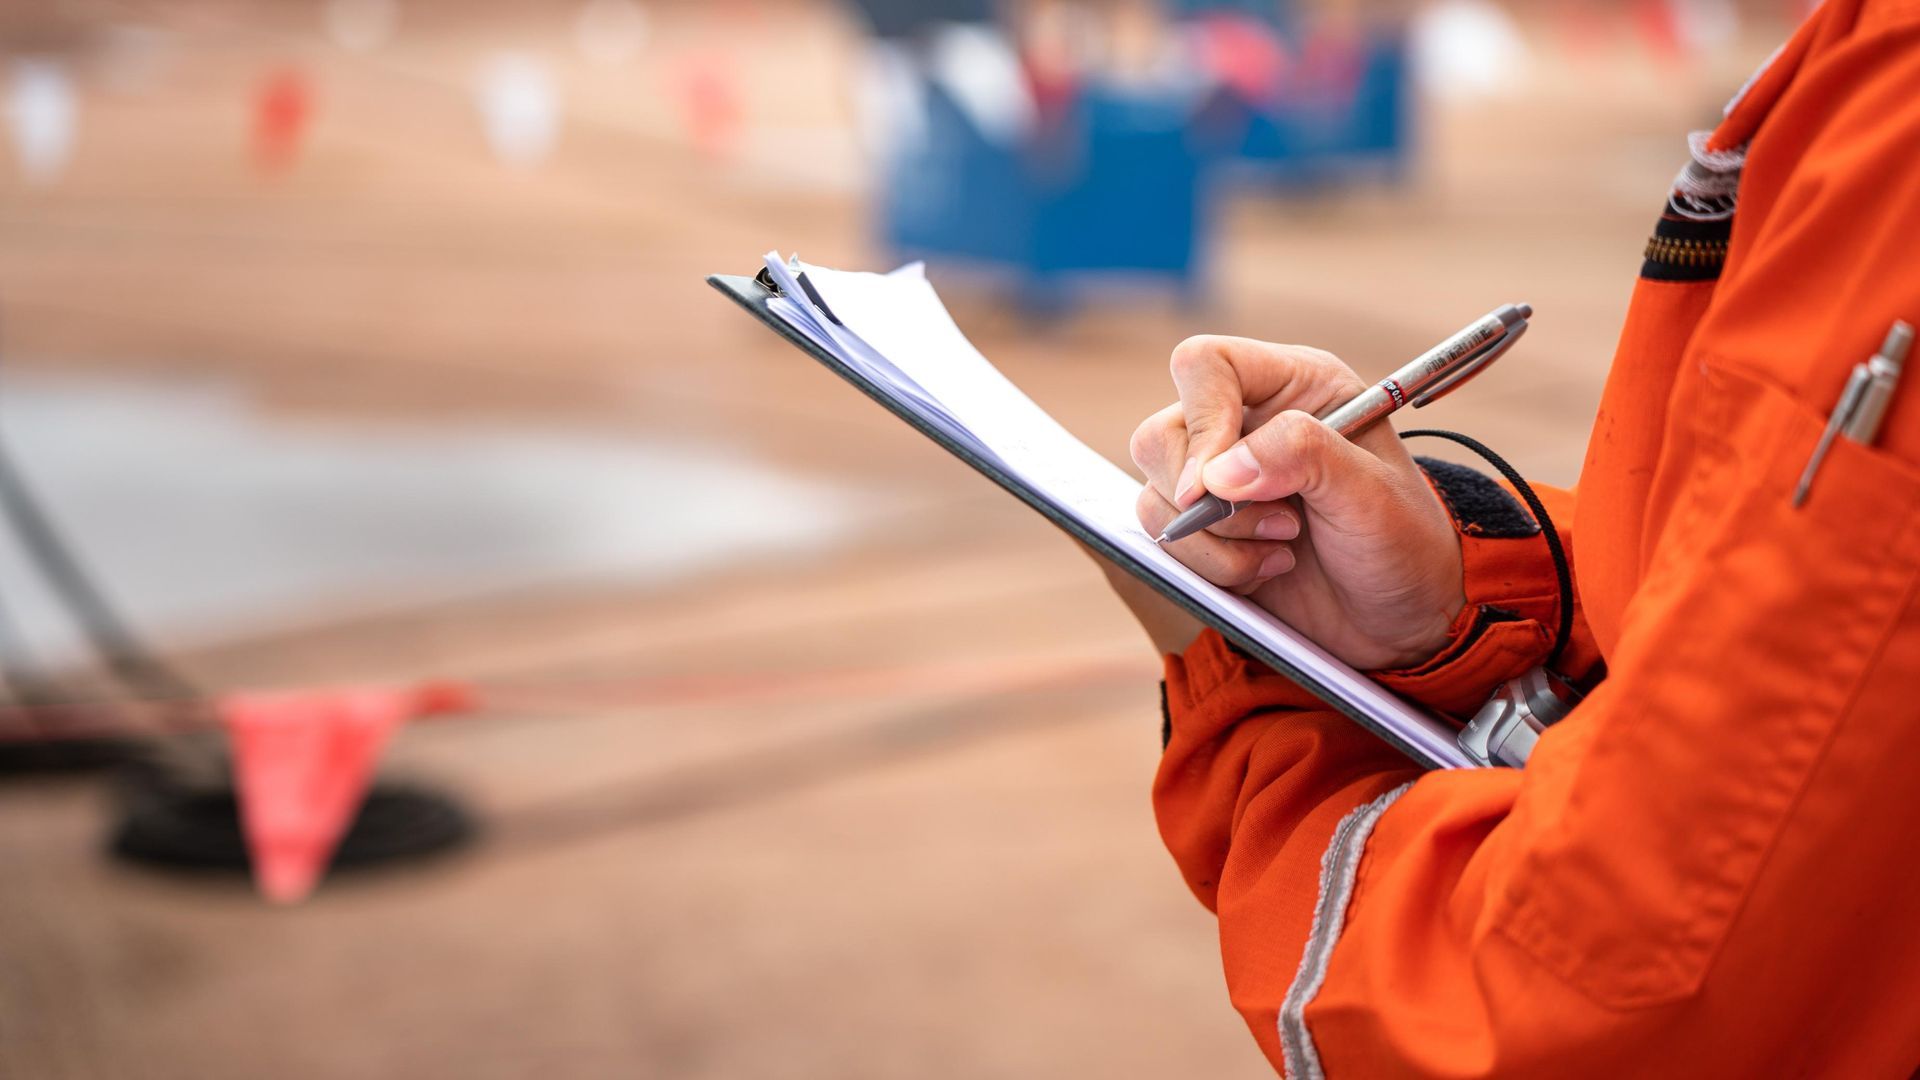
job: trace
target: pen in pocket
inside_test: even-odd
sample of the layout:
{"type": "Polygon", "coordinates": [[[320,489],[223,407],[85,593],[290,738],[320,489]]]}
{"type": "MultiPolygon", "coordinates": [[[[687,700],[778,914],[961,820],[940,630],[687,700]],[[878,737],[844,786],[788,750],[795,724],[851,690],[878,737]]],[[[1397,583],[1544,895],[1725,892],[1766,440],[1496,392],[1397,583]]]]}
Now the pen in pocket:
{"type": "Polygon", "coordinates": [[[1869,360],[1855,366],[1795,489],[1792,504],[1796,509],[1804,503],[1815,477],[1835,438],[1841,436],[1864,445],[1871,445],[1876,439],[1915,336],[1914,328],[1906,322],[1895,320],[1879,352],[1869,360]]]}

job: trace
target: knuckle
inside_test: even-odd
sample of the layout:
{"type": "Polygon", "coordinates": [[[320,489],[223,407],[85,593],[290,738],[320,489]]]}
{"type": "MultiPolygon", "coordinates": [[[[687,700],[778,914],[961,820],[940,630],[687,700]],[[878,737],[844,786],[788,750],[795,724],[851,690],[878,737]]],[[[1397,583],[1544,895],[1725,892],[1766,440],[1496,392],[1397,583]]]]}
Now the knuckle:
{"type": "Polygon", "coordinates": [[[1366,386],[1365,381],[1347,364],[1333,353],[1316,348],[1302,347],[1300,351],[1300,359],[1303,365],[1315,371],[1322,381],[1339,390],[1356,392],[1366,386]]]}
{"type": "Polygon", "coordinates": [[[1159,516],[1161,499],[1151,486],[1144,486],[1136,499],[1136,514],[1143,523],[1151,523],[1159,516]]]}
{"type": "Polygon", "coordinates": [[[1129,452],[1132,460],[1143,469],[1157,462],[1164,444],[1164,430],[1152,418],[1137,427],[1129,440],[1129,452]]]}
{"type": "Polygon", "coordinates": [[[1329,429],[1305,412],[1287,411],[1275,418],[1274,448],[1283,459],[1295,458],[1314,452],[1322,442],[1322,434],[1329,429]]]}
{"type": "Polygon", "coordinates": [[[1145,486],[1137,499],[1135,507],[1137,517],[1142,527],[1156,533],[1170,523],[1177,516],[1178,511],[1172,502],[1151,486],[1145,486]]]}
{"type": "Polygon", "coordinates": [[[1170,355],[1169,366],[1175,377],[1195,372],[1211,366],[1219,352],[1219,338],[1215,335],[1195,335],[1187,338],[1177,344],[1170,355]]]}
{"type": "Polygon", "coordinates": [[[1303,364],[1324,370],[1346,367],[1336,355],[1326,350],[1310,346],[1293,346],[1296,357],[1303,364]]]}

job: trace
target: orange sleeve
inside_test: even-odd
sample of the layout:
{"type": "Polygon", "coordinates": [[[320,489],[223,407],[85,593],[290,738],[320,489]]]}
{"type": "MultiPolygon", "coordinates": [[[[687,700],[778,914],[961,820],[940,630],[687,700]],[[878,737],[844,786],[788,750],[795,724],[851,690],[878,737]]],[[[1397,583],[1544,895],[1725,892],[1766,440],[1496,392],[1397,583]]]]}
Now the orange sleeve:
{"type": "Polygon", "coordinates": [[[1527,768],[1414,773],[1271,674],[1252,669],[1211,635],[1168,666],[1172,740],[1155,787],[1164,833],[1190,883],[1218,912],[1228,989],[1272,1062],[1290,1075],[1346,1077],[1908,1075],[1920,1056],[1920,880],[1911,855],[1920,807],[1910,795],[1920,742],[1911,696],[1920,674],[1920,382],[1911,372],[1878,446],[1836,443],[1804,508],[1792,509],[1790,495],[1849,367],[1870,352],[1894,315],[1920,316],[1920,268],[1900,241],[1920,233],[1920,37],[1910,19],[1846,41],[1804,72],[1755,147],[1748,180],[1776,212],[1737,235],[1725,278],[1682,363],[1657,491],[1665,523],[1624,613],[1604,684],[1540,741],[1527,768]]]}
{"type": "Polygon", "coordinates": [[[1314,869],[1340,820],[1353,809],[1410,780],[1418,772],[1404,756],[1288,680],[1232,649],[1216,632],[1207,629],[1183,656],[1167,658],[1168,741],[1154,785],[1154,805],[1162,837],[1196,897],[1219,916],[1230,994],[1264,1051],[1277,1063],[1280,1052],[1275,1021],[1299,947],[1307,935],[1317,895],[1314,869]]]}
{"type": "MultiPolygon", "coordinates": [[[[1210,629],[1180,656],[1168,658],[1166,675],[1167,743],[1153,793],[1161,833],[1190,887],[1205,906],[1219,913],[1234,1002],[1269,1057],[1281,1060],[1276,1019],[1294,973],[1284,960],[1267,962],[1290,943],[1295,961],[1314,917],[1320,862],[1343,818],[1419,775],[1406,758],[1290,681],[1236,650],[1210,629]],[[1261,958],[1252,970],[1236,971],[1239,957],[1261,958]]],[[[1503,681],[1540,662],[1550,647],[1559,599],[1555,572],[1537,526],[1517,501],[1492,481],[1460,467],[1422,461],[1461,538],[1469,601],[1455,625],[1453,641],[1431,662],[1406,672],[1376,673],[1381,682],[1440,711],[1468,715],[1503,681]]],[[[1572,517],[1570,493],[1537,489],[1562,534],[1572,517]]]]}

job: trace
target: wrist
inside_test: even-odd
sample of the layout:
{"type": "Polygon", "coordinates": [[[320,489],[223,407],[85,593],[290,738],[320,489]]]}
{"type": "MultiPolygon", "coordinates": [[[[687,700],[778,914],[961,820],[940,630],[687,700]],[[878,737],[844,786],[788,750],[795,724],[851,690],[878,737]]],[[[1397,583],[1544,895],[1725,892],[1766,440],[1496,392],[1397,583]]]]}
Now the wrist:
{"type": "Polygon", "coordinates": [[[1425,582],[1408,591],[1409,609],[1396,612],[1396,622],[1403,631],[1396,639],[1383,642],[1384,650],[1390,654],[1386,662],[1373,665],[1375,670],[1409,670],[1423,667],[1454,644],[1461,633],[1462,614],[1469,607],[1465,548],[1458,519],[1425,467],[1418,468],[1424,487],[1422,493],[1431,501],[1432,525],[1422,530],[1430,537],[1416,544],[1425,582]]]}
{"type": "Polygon", "coordinates": [[[1182,654],[1193,644],[1204,628],[1199,621],[1131,574],[1088,549],[1088,553],[1098,563],[1112,590],[1127,607],[1158,653],[1163,656],[1182,654]]]}
{"type": "Polygon", "coordinates": [[[1389,661],[1380,665],[1380,669],[1397,671],[1417,669],[1428,664],[1456,643],[1464,631],[1467,598],[1463,587],[1455,590],[1448,602],[1435,608],[1433,614],[1419,621],[1420,627],[1399,645],[1389,661]]]}
{"type": "Polygon", "coordinates": [[[1552,563],[1545,557],[1538,524],[1509,492],[1476,470],[1429,459],[1419,461],[1452,523],[1455,549],[1460,553],[1461,604],[1454,609],[1443,636],[1428,639],[1421,644],[1440,646],[1415,662],[1376,670],[1373,674],[1385,685],[1440,712],[1461,715],[1472,713],[1497,684],[1541,662],[1552,645],[1551,623],[1558,601],[1552,563]]]}

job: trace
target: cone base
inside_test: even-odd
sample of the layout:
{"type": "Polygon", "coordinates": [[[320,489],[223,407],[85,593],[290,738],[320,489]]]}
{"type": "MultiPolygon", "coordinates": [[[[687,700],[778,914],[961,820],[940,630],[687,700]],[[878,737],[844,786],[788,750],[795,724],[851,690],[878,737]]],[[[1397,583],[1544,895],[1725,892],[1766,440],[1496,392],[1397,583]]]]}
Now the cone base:
{"type": "MultiPolygon", "coordinates": [[[[251,864],[240,826],[234,790],[226,785],[193,786],[151,777],[131,779],[123,792],[121,816],[109,840],[110,852],[122,859],[165,870],[248,873],[251,864]]],[[[478,830],[473,817],[452,797],[423,787],[386,783],[373,788],[331,861],[334,869],[407,862],[451,851],[471,841],[478,830]]]]}
{"type": "Polygon", "coordinates": [[[44,774],[63,774],[91,772],[123,766],[140,761],[145,748],[139,740],[114,737],[102,737],[13,743],[0,746],[0,781],[12,778],[26,778],[44,774]]]}

